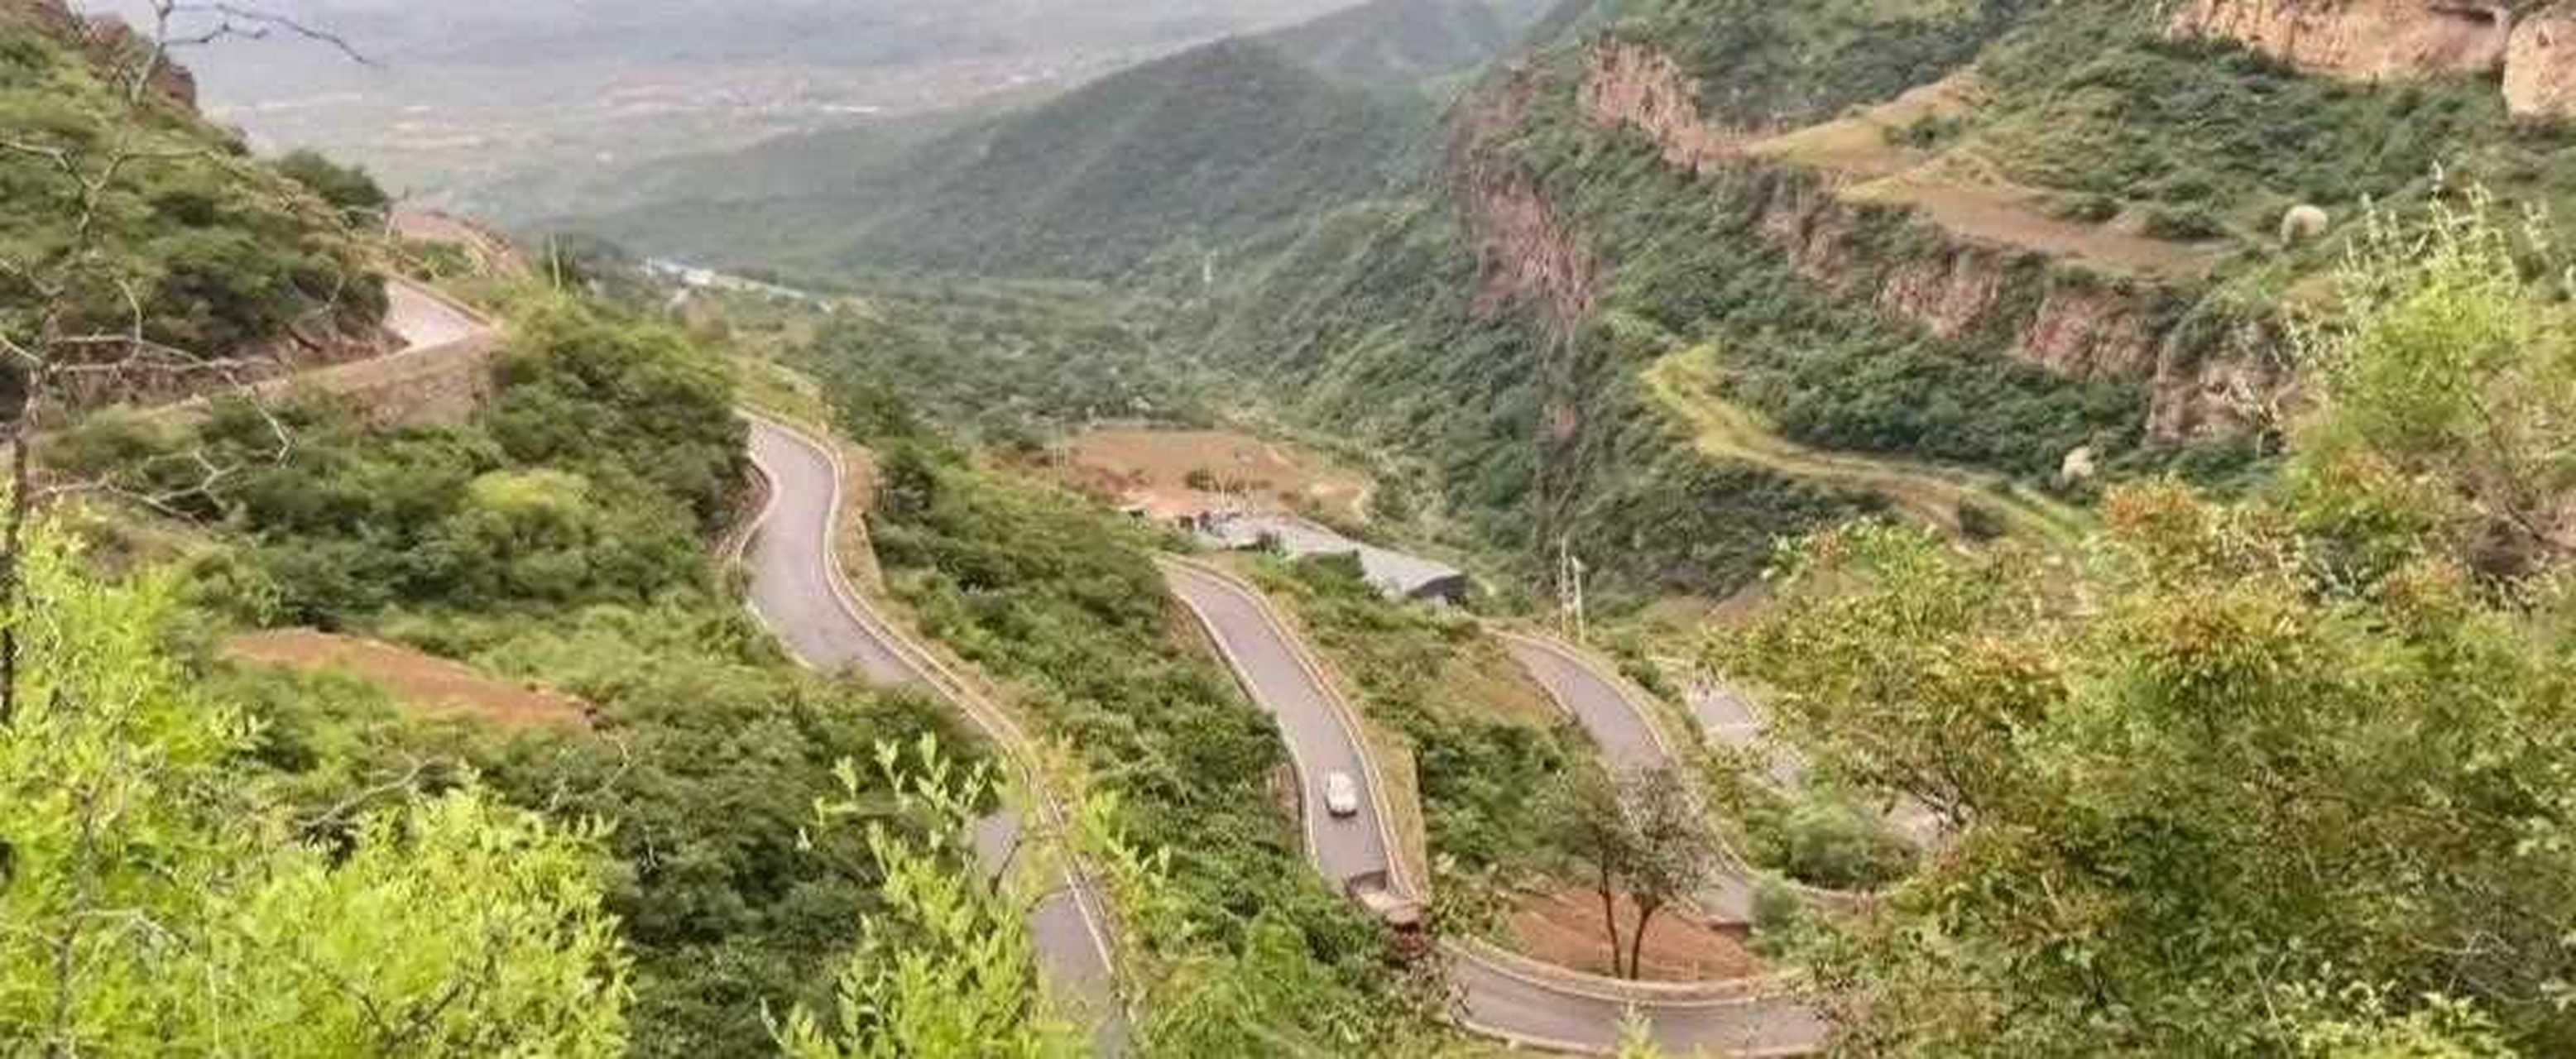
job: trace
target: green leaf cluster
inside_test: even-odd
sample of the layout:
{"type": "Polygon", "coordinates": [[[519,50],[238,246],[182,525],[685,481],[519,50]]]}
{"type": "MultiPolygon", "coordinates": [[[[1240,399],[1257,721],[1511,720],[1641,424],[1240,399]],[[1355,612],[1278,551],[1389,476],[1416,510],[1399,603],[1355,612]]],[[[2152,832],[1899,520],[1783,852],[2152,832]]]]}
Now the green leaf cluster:
{"type": "Polygon", "coordinates": [[[1808,954],[1847,998],[1854,1044],[1887,1054],[2548,1055],[2576,1047],[2564,1010],[2576,964],[2576,805],[2568,794],[2576,758],[2576,651],[2568,618],[2569,554],[2537,519],[2570,495],[2554,433],[2569,350],[2556,276],[2527,277],[2490,219],[2440,217],[2350,265],[2348,326],[2316,336],[2320,397],[2301,424],[2291,483],[2276,495],[2225,506],[2168,481],[2115,489],[2079,570],[2010,548],[1962,557],[1922,530],[1866,524],[1821,536],[1785,554],[1782,605],[1744,634],[1711,641],[1712,661],[1771,688],[1787,734],[1831,776],[1928,805],[1955,829],[1954,844],[1878,911],[1832,930],[1808,954]],[[2519,531],[2511,563],[2493,563],[2496,535],[2519,531]]]}
{"type": "Polygon", "coordinates": [[[275,795],[254,750],[259,729],[232,703],[204,694],[168,650],[175,586],[166,576],[113,585],[86,574],[59,529],[41,525],[21,558],[26,596],[6,620],[23,647],[17,714],[0,725],[0,923],[0,1037],[48,1053],[328,1056],[617,1055],[626,1050],[630,968],[601,893],[606,869],[597,826],[554,826],[471,788],[377,805],[358,799],[303,817],[275,795]]]}

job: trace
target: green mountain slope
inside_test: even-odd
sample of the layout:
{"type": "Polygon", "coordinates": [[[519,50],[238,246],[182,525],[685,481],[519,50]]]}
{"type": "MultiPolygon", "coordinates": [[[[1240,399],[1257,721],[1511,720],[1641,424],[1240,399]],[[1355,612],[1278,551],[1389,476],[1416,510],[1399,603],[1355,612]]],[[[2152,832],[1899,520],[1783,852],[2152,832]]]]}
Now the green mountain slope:
{"type": "Polygon", "coordinates": [[[0,332],[27,342],[37,333],[43,288],[60,287],[87,292],[61,322],[61,334],[140,329],[145,338],[207,356],[241,355],[287,338],[290,355],[337,343],[367,340],[384,308],[382,289],[367,273],[368,245],[316,191],[250,155],[237,137],[198,118],[184,71],[166,72],[138,94],[130,72],[147,51],[130,36],[90,28],[51,0],[0,1],[0,131],[10,146],[0,150],[0,332]]]}
{"type": "Polygon", "coordinates": [[[1489,0],[1376,0],[1263,36],[1259,40],[1299,63],[1334,79],[1357,84],[1401,88],[1475,69],[1497,56],[1514,42],[1516,28],[1531,16],[1526,3],[1489,0]]]}
{"type": "MultiPolygon", "coordinates": [[[[2576,201],[2567,124],[2511,114],[2491,75],[2444,66],[2373,68],[2376,81],[2259,52],[2269,37],[2216,38],[2180,21],[2204,7],[2218,28],[2262,5],[1842,0],[1812,5],[1634,0],[1561,6],[1540,25],[1541,44],[1457,109],[1430,194],[1406,205],[1346,210],[1196,309],[1197,349],[1219,351],[1310,421],[1414,454],[1435,470],[1455,514],[1535,565],[1564,537],[1623,588],[1725,591],[1758,573],[1773,538],[1858,502],[1920,508],[1919,498],[1777,460],[1707,458],[1684,443],[1708,417],[1639,397],[1645,369],[1685,350],[1710,351],[1708,397],[1765,422],[1789,445],[1929,462],[2081,502],[2107,478],[2171,470],[2222,485],[2258,470],[2292,377],[2284,307],[2314,302],[2366,199],[2402,213],[2476,183],[2536,205],[2576,201]],[[2322,237],[2282,238],[2293,205],[2323,212],[2322,237]],[[1842,503],[1802,503],[1788,486],[1842,503]]],[[[2418,42],[2462,33],[2441,14],[2378,8],[2388,31],[2418,42]]],[[[2014,500],[1968,494],[1943,524],[1995,526],[2014,500]]]]}
{"type": "MultiPolygon", "coordinates": [[[[2367,201],[2404,213],[2477,184],[2533,204],[2576,203],[2576,132],[2545,113],[2547,70],[2514,65],[2516,24],[2437,5],[2338,5],[2312,12],[2341,50],[2301,45],[2272,6],[2229,0],[2155,6],[2119,0],[1833,0],[1797,6],[1738,0],[1571,0],[1537,12],[1526,51],[1478,82],[1436,133],[1408,135],[1360,96],[1332,94],[1265,52],[1229,45],[1145,68],[887,164],[852,167],[867,192],[634,211],[635,235],[729,227],[734,258],[857,273],[890,267],[1120,279],[1179,309],[1163,336],[1171,351],[1252,381],[1243,396],[1318,429],[1368,440],[1418,465],[1450,525],[1535,565],[1562,539],[1579,543],[1614,589],[1725,594],[1758,574],[1774,538],[1850,512],[1894,505],[1955,530],[2033,523],[2008,516],[2032,502],[2080,505],[2112,479],[2171,471],[2229,488],[2261,477],[2294,378],[2284,313],[2316,302],[2367,201]],[[1984,488],[1946,493],[1939,512],[1883,477],[1827,473],[1837,452],[1984,488]],[[1647,368],[1688,350],[1708,351],[1693,391],[1724,408],[1691,409],[1644,385],[1647,368]],[[1765,425],[1767,450],[1813,456],[1749,460],[1706,445],[1707,412],[1765,425]]],[[[1345,31],[1306,62],[1405,54],[1407,20],[1480,26],[1458,7],[1374,4],[1294,32],[1345,31]]],[[[2523,4],[2495,17],[2535,21],[2565,5],[2523,4]]]]}
{"type": "Polygon", "coordinates": [[[747,199],[710,195],[564,223],[658,250],[814,270],[860,273],[926,271],[1062,277],[1115,277],[1173,245],[1221,245],[1384,187],[1430,122],[1427,110],[1333,83],[1256,43],[1222,42],[1133,69],[1036,107],[975,122],[904,151],[902,132],[870,132],[780,146],[803,162],[764,149],[751,171],[836,172],[837,180],[795,178],[784,197],[747,199]]]}

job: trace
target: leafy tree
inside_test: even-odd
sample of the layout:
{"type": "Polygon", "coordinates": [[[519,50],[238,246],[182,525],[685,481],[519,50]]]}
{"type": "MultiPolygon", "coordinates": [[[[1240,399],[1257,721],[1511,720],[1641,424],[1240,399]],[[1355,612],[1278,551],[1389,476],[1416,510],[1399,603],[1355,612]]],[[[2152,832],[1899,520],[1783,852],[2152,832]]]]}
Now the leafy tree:
{"type": "MultiPolygon", "coordinates": [[[[860,938],[860,920],[879,911],[878,874],[862,835],[811,826],[816,803],[849,796],[835,766],[880,744],[935,735],[944,746],[968,748],[947,710],[910,696],[879,694],[854,681],[826,680],[786,661],[767,632],[727,597],[671,591],[651,607],[595,605],[545,616],[440,614],[393,623],[384,632],[501,673],[543,680],[595,707],[592,729],[443,742],[412,737],[384,754],[396,768],[405,756],[457,756],[481,769],[492,791],[564,819],[596,818],[612,825],[608,846],[625,867],[611,878],[607,900],[636,963],[633,1055],[650,1059],[773,1055],[766,1015],[803,1005],[829,1017],[833,974],[860,938]]],[[[908,818],[887,820],[908,841],[918,838],[908,818]]],[[[973,762],[962,748],[949,754],[963,769],[973,762]]]]}
{"type": "Polygon", "coordinates": [[[1665,766],[1621,777],[1621,816],[1632,835],[1633,856],[1628,869],[1628,889],[1638,911],[1631,937],[1627,972],[1632,978],[1642,974],[1641,956],[1645,938],[1657,914],[1714,884],[1723,865],[1721,842],[1702,803],[1677,770],[1665,766]]]}
{"type": "Polygon", "coordinates": [[[1592,881],[1601,900],[1614,971],[1633,978],[1641,975],[1643,942],[1656,917],[1675,903],[1714,884],[1722,865],[1720,842],[1702,802],[1676,770],[1659,767],[1613,777],[1572,769],[1553,791],[1545,818],[1554,844],[1581,875],[1592,881]],[[1623,894],[1636,908],[1623,959],[1616,904],[1623,894]]]}
{"type": "Polygon", "coordinates": [[[1774,688],[1786,732],[1828,773],[1924,800],[1957,828],[1957,844],[1879,909],[1827,933],[1809,955],[1841,996],[1851,1047],[1893,1055],[2250,1054],[2419,1055],[2562,1054],[2576,1044],[2565,1010],[2576,959],[2565,941],[2576,928],[2576,660],[2568,569],[2521,498],[2565,493],[2545,444],[2552,420],[2520,402],[2564,369],[2563,306],[2534,289],[2476,218],[2442,215],[2405,241],[2421,253],[2363,252],[2345,279],[2358,309],[2350,326],[2310,336],[2327,377],[2288,491],[2258,503],[2216,505],[2171,482],[2123,487],[2105,500],[2105,527],[2076,579],[2008,549],[1963,557],[1923,531],[1867,524],[1820,536],[1784,556],[1781,606],[1743,635],[1712,642],[1713,661],[1774,688]],[[2491,533],[2521,534],[2514,564],[2485,564],[2491,533]]]}
{"type": "Polygon", "coordinates": [[[1616,906],[1621,880],[1633,853],[1614,782],[1602,772],[1577,769],[1566,772],[1544,802],[1543,819],[1553,847],[1592,884],[1601,904],[1613,972],[1621,970],[1622,935],[1616,906]]]}
{"type": "Polygon", "coordinates": [[[2349,561],[2384,568],[2388,557],[2367,554],[2369,540],[2433,535],[2484,572],[2515,576],[2576,554],[2576,428],[2564,411],[2576,405],[2576,316],[2562,300],[2576,288],[2576,278],[2548,274],[2558,266],[2543,231],[2518,241],[2481,191],[2462,209],[2436,205],[2425,223],[2406,223],[2384,213],[2372,216],[2340,280],[2345,312],[2303,334],[2304,367],[2314,386],[2315,407],[2298,427],[2292,476],[2313,529],[2350,549],[2349,561]]]}
{"type": "MultiPolygon", "coordinates": [[[[876,762],[904,812],[922,817],[923,838],[911,841],[879,821],[866,826],[866,847],[878,872],[885,911],[865,920],[860,944],[836,978],[837,1019],[830,1026],[806,1008],[794,1011],[777,1034],[784,1051],[794,1059],[886,1059],[968,1057],[991,1059],[1070,1059],[1085,1052],[1080,1034],[1044,1005],[1026,904],[1009,896],[1006,878],[987,881],[964,842],[997,789],[989,765],[961,771],[941,756],[934,741],[924,737],[908,761],[894,744],[880,744],[876,762]]],[[[872,807],[861,800],[880,796],[863,786],[850,761],[840,764],[843,797],[820,806],[821,825],[835,828],[872,807]]]]}
{"type": "Polygon", "coordinates": [[[377,809],[358,799],[302,820],[265,798],[250,752],[255,731],[230,704],[204,698],[161,645],[172,620],[173,583],[163,575],[115,586],[86,577],[61,531],[39,523],[24,556],[25,596],[4,618],[26,637],[23,710],[0,731],[0,923],[0,1035],[54,1055],[164,1053],[305,1056],[618,1055],[626,1048],[627,962],[602,903],[597,831],[549,827],[530,814],[498,807],[470,788],[377,809]]]}
{"type": "Polygon", "coordinates": [[[2455,563],[2421,556],[2367,593],[2322,580],[2280,517],[2213,507],[2170,485],[2116,491],[2086,611],[2031,613],[2026,603],[2063,589],[2033,564],[1960,559],[1925,532],[1874,525],[1825,536],[1800,553],[1789,586],[1854,585],[1848,592],[1796,596],[1744,638],[1716,650],[1721,661],[1776,688],[1788,732],[1827,770],[1921,797],[1961,827],[1958,846],[1816,958],[1854,996],[1857,1039],[1897,1054],[2079,1054],[2111,1044],[2125,1050],[2230,1054],[2282,1045],[2280,1031],[2259,1030],[2282,990],[2299,983],[2385,982],[2399,995],[2466,989],[2519,1040],[2563,1042],[2554,1004],[2572,964],[2560,941],[2576,918],[2567,847],[2571,657],[2563,632],[2513,604],[2486,600],[2455,563]]]}
{"type": "Polygon", "coordinates": [[[514,321],[510,351],[494,369],[499,391],[483,420],[508,456],[523,463],[552,463],[568,469],[598,469],[635,477],[686,503],[704,527],[724,519],[744,469],[745,426],[733,415],[731,384],[719,361],[668,328],[618,322],[575,300],[553,298],[522,312],[514,321]]]}
{"type": "Polygon", "coordinates": [[[274,163],[278,171],[310,189],[334,206],[358,219],[380,218],[393,201],[363,167],[339,164],[313,150],[299,149],[282,156],[274,163]]]}

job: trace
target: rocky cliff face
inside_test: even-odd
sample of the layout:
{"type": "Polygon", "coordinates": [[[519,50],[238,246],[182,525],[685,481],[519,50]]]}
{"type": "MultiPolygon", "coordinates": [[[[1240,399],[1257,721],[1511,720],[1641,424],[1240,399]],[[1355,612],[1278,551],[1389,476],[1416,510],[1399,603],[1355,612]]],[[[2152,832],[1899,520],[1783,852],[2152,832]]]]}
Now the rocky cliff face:
{"type": "Polygon", "coordinates": [[[2189,0],[2176,8],[2168,30],[2175,36],[2229,39],[2312,72],[2366,81],[2406,81],[2438,76],[2492,74],[2504,66],[2512,17],[2504,3],[2481,0],[2189,0]]]}
{"type": "Polygon", "coordinates": [[[1571,334],[1590,316],[1598,303],[1601,266],[1584,240],[1566,224],[1529,176],[1516,166],[1493,158],[1485,148],[1490,139],[1514,128],[1524,117],[1531,86],[1518,80],[1466,103],[1454,123],[1446,168],[1453,193],[1475,245],[1482,285],[1476,302],[1479,313],[1490,313],[1508,306],[1529,308],[1560,338],[1571,334]]]}
{"type": "Polygon", "coordinates": [[[1651,47],[1614,41],[1593,50],[1579,94],[1579,104],[1592,121],[1603,126],[1627,125],[1644,133],[1661,146],[1666,160],[1676,166],[1704,172],[1737,156],[1748,136],[1704,119],[1698,100],[1696,83],[1671,58],[1651,47]]]}
{"type": "Polygon", "coordinates": [[[2172,295],[2154,286],[2117,285],[2081,276],[2014,266],[2014,252],[1959,241],[1891,261],[1860,243],[1861,226],[1854,208],[1814,184],[1780,190],[1761,210],[1757,228],[1801,276],[1846,299],[1867,299],[1885,314],[1941,339],[1960,340],[2071,379],[2139,383],[2151,393],[2147,433],[2159,442],[2237,436],[2253,426],[2246,408],[2283,384],[2282,374],[2234,342],[2213,349],[2172,328],[2163,309],[2172,295]]]}
{"type": "Polygon", "coordinates": [[[120,18],[112,16],[81,17],[68,6],[67,0],[0,0],[0,15],[14,15],[28,20],[39,30],[70,47],[86,52],[103,72],[124,78],[150,64],[146,82],[153,91],[193,112],[198,108],[198,85],[192,72],[164,56],[156,56],[153,43],[120,18]]]}
{"type": "Polygon", "coordinates": [[[2518,116],[2576,118],[2576,2],[2563,1],[2525,15],[2512,31],[2505,67],[2504,90],[2510,110],[2518,116]]]}
{"type": "MultiPolygon", "coordinates": [[[[2169,441],[2236,434],[2246,429],[2235,390],[2273,386],[2272,373],[2226,354],[2195,348],[2165,321],[2172,293],[2152,284],[2115,284],[2047,269],[2015,266],[2023,253],[1956,234],[1894,257],[1867,237],[1861,207],[1845,202],[1826,181],[1806,180],[1779,184],[1755,212],[1755,230],[1800,276],[1842,299],[1873,304],[1886,315],[1941,339],[1957,340],[2074,380],[2138,382],[2153,394],[2148,427],[2153,438],[2169,441]]],[[[1746,134],[1703,120],[1697,87],[1674,61],[1640,44],[1610,43],[1594,50],[1581,91],[1582,112],[1598,126],[1629,129],[1653,139],[1667,163],[1705,176],[1762,166],[1740,153],[1746,134]]]]}

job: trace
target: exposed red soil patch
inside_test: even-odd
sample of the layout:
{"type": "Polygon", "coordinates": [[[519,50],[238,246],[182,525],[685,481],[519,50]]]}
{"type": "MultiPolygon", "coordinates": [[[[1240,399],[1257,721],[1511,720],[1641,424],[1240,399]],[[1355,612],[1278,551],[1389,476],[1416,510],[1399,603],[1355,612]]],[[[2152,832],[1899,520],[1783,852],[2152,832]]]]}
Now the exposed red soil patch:
{"type": "Polygon", "coordinates": [[[229,659],[310,672],[342,672],[382,686],[405,705],[431,715],[468,715],[507,727],[585,727],[591,707],[577,699],[497,679],[465,665],[392,644],[307,630],[276,630],[239,635],[226,640],[221,651],[229,659]]]}
{"type": "Polygon", "coordinates": [[[1239,491],[1257,507],[1290,508],[1309,503],[1358,518],[1370,487],[1365,476],[1336,466],[1321,454],[1237,432],[1120,427],[1088,431],[1068,441],[1065,472],[1078,487],[1145,508],[1147,515],[1161,522],[1236,505],[1226,492],[1239,491]],[[1202,481],[1220,485],[1218,491],[1190,487],[1190,477],[1197,471],[1207,472],[1202,481]]]}
{"type": "MultiPolygon", "coordinates": [[[[1606,976],[1612,971],[1599,896],[1582,890],[1525,895],[1509,919],[1508,948],[1550,964],[1606,976]]],[[[1642,961],[1645,980],[1677,982],[1726,980],[1753,976],[1763,972],[1759,962],[1734,935],[1694,921],[1687,913],[1669,910],[1658,915],[1648,932],[1642,961]]],[[[1623,900],[1618,908],[1623,948],[1634,921],[1634,908],[1623,900]]]]}

